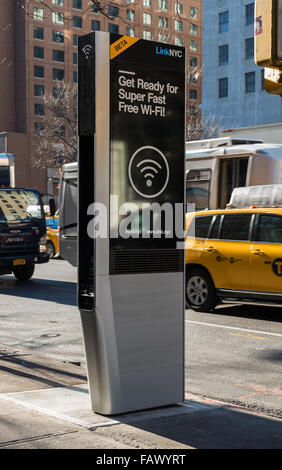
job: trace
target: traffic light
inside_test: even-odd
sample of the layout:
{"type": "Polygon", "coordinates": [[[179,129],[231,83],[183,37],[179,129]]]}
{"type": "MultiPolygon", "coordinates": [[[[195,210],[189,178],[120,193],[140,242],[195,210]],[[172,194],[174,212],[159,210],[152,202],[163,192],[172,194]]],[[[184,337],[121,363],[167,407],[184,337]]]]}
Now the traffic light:
{"type": "Polygon", "coordinates": [[[266,67],[277,68],[282,67],[282,0],[256,0],[255,11],[255,61],[257,65],[266,67]]]}

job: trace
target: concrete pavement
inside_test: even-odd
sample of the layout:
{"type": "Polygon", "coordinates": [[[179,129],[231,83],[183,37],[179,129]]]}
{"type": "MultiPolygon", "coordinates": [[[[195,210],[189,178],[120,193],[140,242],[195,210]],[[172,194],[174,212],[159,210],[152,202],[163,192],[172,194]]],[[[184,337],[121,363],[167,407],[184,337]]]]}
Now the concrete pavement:
{"type": "MultiPolygon", "coordinates": [[[[282,449],[282,421],[262,413],[255,413],[230,404],[188,394],[184,403],[173,406],[109,417],[98,415],[91,410],[85,368],[55,360],[47,355],[40,356],[29,351],[19,350],[0,344],[0,448],[11,449],[77,449],[124,450],[126,456],[126,450],[156,450],[167,449],[175,452],[193,449],[282,449]]],[[[137,463],[133,461],[126,464],[137,463]]]]}

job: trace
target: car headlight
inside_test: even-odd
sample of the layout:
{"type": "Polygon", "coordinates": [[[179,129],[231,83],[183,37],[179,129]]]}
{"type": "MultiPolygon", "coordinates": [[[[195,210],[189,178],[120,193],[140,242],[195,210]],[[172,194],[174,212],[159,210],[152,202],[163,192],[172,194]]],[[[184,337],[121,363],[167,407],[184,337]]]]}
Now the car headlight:
{"type": "Polygon", "coordinates": [[[40,253],[42,253],[46,252],[46,250],[47,238],[45,234],[44,236],[40,238],[39,245],[39,249],[40,253]]]}

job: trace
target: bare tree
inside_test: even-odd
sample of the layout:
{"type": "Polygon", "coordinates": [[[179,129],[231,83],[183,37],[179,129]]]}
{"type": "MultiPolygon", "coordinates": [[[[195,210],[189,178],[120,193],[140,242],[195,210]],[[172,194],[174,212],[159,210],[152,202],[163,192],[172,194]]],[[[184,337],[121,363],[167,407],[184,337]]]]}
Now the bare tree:
{"type": "Polygon", "coordinates": [[[63,164],[75,161],[77,157],[77,85],[74,83],[66,83],[61,81],[57,81],[52,93],[46,92],[42,98],[42,104],[38,111],[42,114],[39,124],[34,131],[33,139],[35,151],[32,160],[34,166],[43,168],[50,167],[61,167],[63,164]]]}

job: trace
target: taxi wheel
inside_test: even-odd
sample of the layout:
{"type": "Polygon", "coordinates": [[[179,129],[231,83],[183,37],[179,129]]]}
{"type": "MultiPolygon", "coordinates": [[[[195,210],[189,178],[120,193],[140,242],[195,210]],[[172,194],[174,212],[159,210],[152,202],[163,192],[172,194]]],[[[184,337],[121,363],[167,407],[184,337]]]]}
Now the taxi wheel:
{"type": "Polygon", "coordinates": [[[194,310],[202,312],[210,312],[217,305],[218,301],[213,283],[210,277],[204,270],[199,269],[195,269],[190,272],[187,272],[186,281],[186,299],[188,306],[194,310]]]}
{"type": "Polygon", "coordinates": [[[29,280],[32,276],[34,272],[34,268],[35,268],[34,264],[29,264],[25,266],[20,266],[16,267],[13,269],[13,273],[17,280],[21,281],[25,281],[29,280]]]}
{"type": "Polygon", "coordinates": [[[55,248],[53,244],[49,239],[47,242],[46,249],[50,259],[54,257],[55,255],[55,248]]]}

